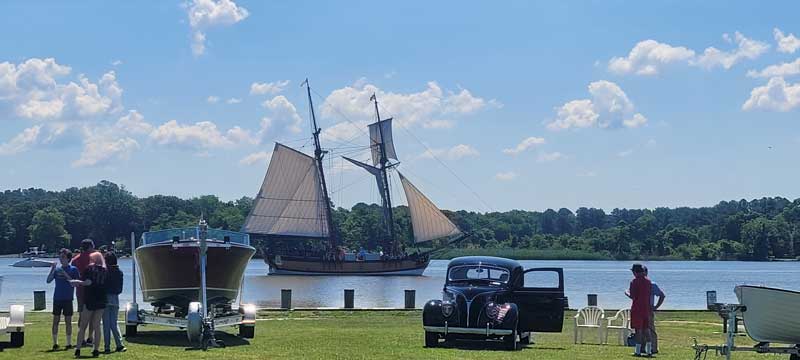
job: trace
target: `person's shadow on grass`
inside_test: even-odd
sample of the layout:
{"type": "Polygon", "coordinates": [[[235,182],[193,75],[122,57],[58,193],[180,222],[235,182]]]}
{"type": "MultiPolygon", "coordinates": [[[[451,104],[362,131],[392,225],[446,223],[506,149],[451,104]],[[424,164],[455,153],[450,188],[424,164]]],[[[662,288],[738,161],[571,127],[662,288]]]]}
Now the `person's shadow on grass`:
{"type": "MultiPolygon", "coordinates": [[[[439,343],[437,347],[464,350],[495,351],[509,351],[502,341],[480,340],[468,340],[461,339],[457,340],[449,340],[439,343]]],[[[566,350],[564,347],[548,347],[536,346],[532,343],[528,345],[519,343],[518,346],[518,350],[529,349],[537,348],[535,349],[558,350],[566,350]]]]}

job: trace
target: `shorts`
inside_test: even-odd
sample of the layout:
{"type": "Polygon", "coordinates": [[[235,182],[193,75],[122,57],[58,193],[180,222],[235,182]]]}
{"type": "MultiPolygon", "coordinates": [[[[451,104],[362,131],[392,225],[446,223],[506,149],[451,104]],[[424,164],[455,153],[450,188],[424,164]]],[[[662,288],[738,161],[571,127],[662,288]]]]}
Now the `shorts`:
{"type": "Polygon", "coordinates": [[[61,316],[63,312],[63,316],[73,316],[73,304],[72,300],[53,300],[53,309],[52,314],[55,316],[61,316]]]}

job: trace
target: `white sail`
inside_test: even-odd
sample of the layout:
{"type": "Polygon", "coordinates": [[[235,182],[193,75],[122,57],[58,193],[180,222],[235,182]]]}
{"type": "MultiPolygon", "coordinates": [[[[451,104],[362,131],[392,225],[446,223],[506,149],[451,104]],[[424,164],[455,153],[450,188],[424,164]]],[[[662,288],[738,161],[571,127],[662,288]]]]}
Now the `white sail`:
{"type": "Polygon", "coordinates": [[[451,221],[418,189],[407,179],[403,175],[398,172],[407,200],[410,212],[415,241],[418,243],[462,234],[461,230],[451,221]]]}
{"type": "Polygon", "coordinates": [[[314,158],[281,144],[276,143],[268,169],[259,193],[243,227],[243,232],[260,234],[273,235],[312,237],[329,237],[325,199],[320,183],[320,179],[314,158]]]}
{"type": "Polygon", "coordinates": [[[392,130],[392,118],[384,120],[369,125],[370,141],[370,145],[372,156],[373,165],[379,165],[381,160],[380,151],[381,138],[383,138],[384,149],[386,154],[386,158],[398,160],[393,143],[392,130]]]}

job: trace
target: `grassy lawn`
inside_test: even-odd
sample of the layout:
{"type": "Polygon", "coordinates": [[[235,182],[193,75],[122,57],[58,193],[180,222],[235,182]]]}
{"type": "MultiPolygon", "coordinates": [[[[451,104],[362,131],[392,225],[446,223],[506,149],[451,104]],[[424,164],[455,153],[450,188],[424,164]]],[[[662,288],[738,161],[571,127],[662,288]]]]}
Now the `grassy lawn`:
{"type": "MultiPolygon", "coordinates": [[[[564,332],[556,334],[539,334],[534,337],[536,343],[516,352],[502,351],[499,344],[479,343],[460,343],[442,348],[428,349],[422,346],[421,312],[380,312],[310,311],[276,312],[260,312],[256,330],[256,338],[249,341],[237,338],[235,328],[230,328],[219,336],[229,347],[204,352],[188,349],[185,332],[152,326],[140,327],[138,336],[125,341],[129,351],[122,354],[101,355],[101,358],[118,359],[332,359],[504,359],[618,359],[631,358],[632,349],[615,345],[574,345],[570,317],[565,323],[564,332]]],[[[716,314],[701,312],[671,312],[658,314],[657,322],[661,340],[660,359],[694,359],[694,353],[690,346],[692,337],[697,337],[701,342],[717,344],[722,342],[721,325],[716,314]]],[[[64,351],[51,352],[50,315],[45,313],[29,313],[26,318],[25,346],[20,349],[6,349],[0,353],[0,359],[63,359],[72,357],[72,352],[64,351]]],[[[776,359],[780,357],[737,352],[734,359],[776,359]]],[[[753,344],[745,338],[741,338],[740,345],[753,344]]],[[[587,332],[584,338],[589,341],[595,339],[587,332]]],[[[708,359],[723,359],[710,353],[708,359]]],[[[86,355],[91,351],[81,351],[86,355]]]]}

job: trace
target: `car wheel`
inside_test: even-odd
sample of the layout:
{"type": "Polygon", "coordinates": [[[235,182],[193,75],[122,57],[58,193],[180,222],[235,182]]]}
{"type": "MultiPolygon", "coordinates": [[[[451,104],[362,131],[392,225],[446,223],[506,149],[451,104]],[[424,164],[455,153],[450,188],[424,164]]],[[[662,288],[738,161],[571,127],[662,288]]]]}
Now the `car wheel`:
{"type": "Polygon", "coordinates": [[[525,345],[529,345],[531,342],[531,334],[532,333],[528,332],[520,335],[520,343],[525,345]]]}
{"type": "Polygon", "coordinates": [[[438,334],[434,332],[427,332],[426,330],[425,335],[425,347],[431,348],[434,347],[438,346],[438,334]]]}
{"type": "Polygon", "coordinates": [[[507,350],[511,350],[513,351],[518,349],[519,348],[517,331],[515,328],[511,335],[504,336],[503,340],[506,348],[507,350]]]}

